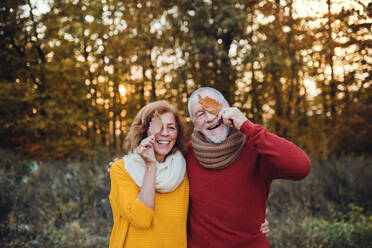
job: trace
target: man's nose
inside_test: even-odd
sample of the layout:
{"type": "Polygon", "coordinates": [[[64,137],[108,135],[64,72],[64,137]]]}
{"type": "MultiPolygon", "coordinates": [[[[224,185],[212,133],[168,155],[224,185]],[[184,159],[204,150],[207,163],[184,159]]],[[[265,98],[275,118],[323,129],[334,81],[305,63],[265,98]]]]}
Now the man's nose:
{"type": "Polygon", "coordinates": [[[209,122],[215,119],[216,117],[217,116],[208,112],[206,112],[207,120],[209,122]]]}

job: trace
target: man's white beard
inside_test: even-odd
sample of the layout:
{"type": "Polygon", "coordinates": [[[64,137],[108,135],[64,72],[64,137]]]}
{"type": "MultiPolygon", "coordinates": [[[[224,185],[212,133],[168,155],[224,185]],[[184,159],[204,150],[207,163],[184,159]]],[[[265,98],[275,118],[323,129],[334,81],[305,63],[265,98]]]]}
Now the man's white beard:
{"type": "Polygon", "coordinates": [[[211,143],[218,144],[223,143],[221,142],[225,141],[229,134],[230,129],[228,125],[227,127],[225,124],[224,128],[224,132],[222,136],[221,137],[217,137],[210,135],[209,135],[204,131],[206,130],[202,130],[201,132],[211,143]]]}

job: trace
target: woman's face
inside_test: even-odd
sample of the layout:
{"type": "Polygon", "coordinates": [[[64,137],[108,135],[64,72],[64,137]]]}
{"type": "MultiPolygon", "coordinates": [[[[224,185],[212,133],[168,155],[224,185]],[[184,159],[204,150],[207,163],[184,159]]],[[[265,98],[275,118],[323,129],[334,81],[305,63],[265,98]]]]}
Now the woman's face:
{"type": "MultiPolygon", "coordinates": [[[[173,113],[169,112],[166,112],[160,115],[160,116],[162,120],[162,128],[159,133],[159,134],[155,136],[155,143],[154,148],[155,156],[158,162],[163,162],[165,158],[165,157],[172,149],[176,142],[177,137],[178,133],[175,117],[173,113]]],[[[147,131],[147,135],[149,136],[149,128],[147,131]]]]}

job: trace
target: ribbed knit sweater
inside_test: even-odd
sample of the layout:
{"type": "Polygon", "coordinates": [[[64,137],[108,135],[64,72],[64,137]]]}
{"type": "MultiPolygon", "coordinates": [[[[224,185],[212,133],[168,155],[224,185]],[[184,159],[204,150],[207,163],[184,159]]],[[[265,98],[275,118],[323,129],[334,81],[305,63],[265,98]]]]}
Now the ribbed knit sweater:
{"type": "Polygon", "coordinates": [[[137,197],[141,189],[134,181],[124,167],[124,160],[118,160],[112,166],[110,171],[111,183],[110,201],[113,213],[114,224],[110,239],[110,248],[121,248],[125,247],[132,248],[165,248],[170,247],[185,248],[187,245],[186,232],[187,214],[189,195],[189,183],[186,173],[185,178],[181,184],[173,191],[168,193],[155,193],[155,209],[153,210],[144,205],[137,197]]]}
{"type": "Polygon", "coordinates": [[[207,169],[201,166],[194,154],[191,143],[189,143],[187,161],[190,189],[189,225],[188,230],[188,248],[227,248],[261,248],[270,247],[267,237],[261,233],[260,228],[265,218],[266,203],[269,193],[270,186],[273,180],[278,178],[294,180],[302,180],[310,171],[310,161],[307,155],[296,145],[267,131],[264,127],[254,124],[247,120],[240,129],[246,136],[246,143],[236,161],[226,168],[219,170],[207,169]]]}

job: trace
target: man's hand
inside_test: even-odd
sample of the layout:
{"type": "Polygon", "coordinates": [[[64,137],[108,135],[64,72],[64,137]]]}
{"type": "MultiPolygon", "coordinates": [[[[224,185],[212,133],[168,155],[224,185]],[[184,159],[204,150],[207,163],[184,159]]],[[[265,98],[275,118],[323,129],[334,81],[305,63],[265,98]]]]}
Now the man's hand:
{"type": "Polygon", "coordinates": [[[240,130],[241,125],[248,119],[245,116],[238,108],[234,107],[226,107],[222,109],[221,110],[218,115],[218,119],[222,119],[225,125],[235,128],[239,130],[240,130]]]}
{"type": "Polygon", "coordinates": [[[268,236],[268,235],[270,231],[269,227],[269,223],[267,219],[265,219],[265,221],[261,226],[260,230],[264,235],[268,236]]]}
{"type": "MultiPolygon", "coordinates": [[[[265,221],[261,226],[260,230],[264,235],[268,236],[268,235],[270,231],[269,227],[269,223],[267,219],[265,217],[265,221]]],[[[266,213],[265,211],[266,215],[268,213],[268,209],[266,207],[266,213]]]]}
{"type": "Polygon", "coordinates": [[[110,171],[113,164],[115,162],[118,160],[119,160],[119,158],[115,158],[114,161],[109,162],[109,164],[107,168],[107,171],[110,175],[110,171]]]}

